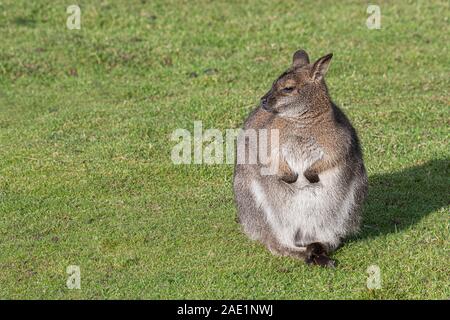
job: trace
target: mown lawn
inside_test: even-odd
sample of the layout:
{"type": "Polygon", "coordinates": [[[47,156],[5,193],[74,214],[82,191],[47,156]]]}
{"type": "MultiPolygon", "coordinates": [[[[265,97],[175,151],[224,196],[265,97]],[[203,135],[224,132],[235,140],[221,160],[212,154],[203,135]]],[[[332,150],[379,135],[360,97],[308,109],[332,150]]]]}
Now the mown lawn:
{"type": "Polygon", "coordinates": [[[0,298],[101,299],[129,298],[164,299],[172,298],[365,299],[446,299],[450,297],[449,268],[449,110],[450,63],[449,58],[449,3],[445,1],[374,1],[381,7],[381,30],[367,29],[367,1],[224,1],[76,1],[81,8],[81,30],[66,29],[68,1],[1,0],[0,9],[0,298]],[[304,47],[313,59],[333,51],[334,55],[327,79],[332,97],[350,117],[361,136],[370,182],[370,195],[365,207],[363,231],[334,254],[340,265],[335,270],[312,268],[290,258],[275,257],[243,235],[236,223],[232,189],[233,165],[173,165],[170,156],[172,148],[171,133],[179,127],[193,131],[193,121],[203,121],[203,128],[237,129],[273,81],[290,63],[293,51],[304,47]],[[66,267],[77,264],[81,270],[81,290],[66,288],[66,267]],[[382,289],[370,290],[366,287],[368,266],[380,266],[382,289]]]}

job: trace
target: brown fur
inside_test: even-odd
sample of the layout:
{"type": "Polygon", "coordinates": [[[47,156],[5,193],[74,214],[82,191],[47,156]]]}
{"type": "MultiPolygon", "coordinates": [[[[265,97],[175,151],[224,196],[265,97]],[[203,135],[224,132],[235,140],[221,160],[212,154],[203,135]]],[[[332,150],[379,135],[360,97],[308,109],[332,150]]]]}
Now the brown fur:
{"type": "MultiPolygon", "coordinates": [[[[295,183],[301,173],[312,185],[320,182],[322,174],[336,167],[341,178],[341,188],[330,190],[336,197],[344,199],[350,184],[356,181],[355,202],[351,204],[348,215],[350,219],[343,224],[345,230],[335,230],[336,235],[344,234],[355,231],[359,224],[359,209],[365,197],[367,188],[367,179],[358,139],[355,131],[347,118],[337,106],[331,101],[324,80],[332,55],[327,55],[319,59],[314,64],[309,63],[309,58],[305,51],[299,50],[294,54],[292,66],[275,81],[267,94],[262,97],[260,107],[254,110],[245,123],[244,129],[279,129],[279,146],[289,146],[292,154],[304,154],[318,148],[324,155],[314,162],[302,172],[296,172],[295,168],[291,168],[283,155],[279,154],[279,168],[276,177],[259,176],[258,165],[237,164],[235,172],[235,194],[239,212],[240,220],[252,238],[257,238],[266,245],[271,252],[301,258],[310,263],[328,266],[334,265],[326,253],[337,246],[337,239],[332,243],[316,243],[314,235],[305,235],[302,229],[297,231],[301,244],[311,237],[311,243],[305,248],[288,247],[280,244],[272,228],[264,218],[264,212],[253,204],[249,190],[249,183],[255,179],[271,193],[267,195],[275,204],[287,202],[291,192],[298,192],[288,185],[295,183]]],[[[340,217],[334,212],[317,212],[313,214],[323,215],[331,221],[340,217]]],[[[279,147],[269,145],[269,148],[279,147]]],[[[282,217],[284,212],[278,212],[282,217]]]]}

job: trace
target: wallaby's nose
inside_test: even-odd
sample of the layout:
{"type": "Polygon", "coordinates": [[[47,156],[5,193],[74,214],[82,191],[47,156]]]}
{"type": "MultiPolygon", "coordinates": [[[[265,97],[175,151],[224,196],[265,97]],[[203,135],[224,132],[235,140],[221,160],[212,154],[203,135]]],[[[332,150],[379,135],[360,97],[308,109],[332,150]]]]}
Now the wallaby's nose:
{"type": "Polygon", "coordinates": [[[262,97],[260,102],[263,109],[268,110],[268,99],[264,97],[262,97]]]}

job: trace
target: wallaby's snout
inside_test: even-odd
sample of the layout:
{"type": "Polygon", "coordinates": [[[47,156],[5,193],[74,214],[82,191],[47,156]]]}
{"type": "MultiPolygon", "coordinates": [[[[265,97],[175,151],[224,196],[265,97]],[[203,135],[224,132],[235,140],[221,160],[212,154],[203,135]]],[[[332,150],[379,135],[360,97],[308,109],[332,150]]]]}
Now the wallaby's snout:
{"type": "Polygon", "coordinates": [[[260,104],[263,109],[268,111],[268,100],[265,96],[261,98],[260,104]]]}
{"type": "Polygon", "coordinates": [[[280,112],[279,103],[279,98],[280,98],[277,92],[275,85],[273,85],[270,89],[260,100],[260,107],[264,110],[271,113],[277,114],[280,112]]]}
{"type": "Polygon", "coordinates": [[[265,110],[269,112],[274,112],[273,108],[270,105],[271,91],[273,90],[271,90],[263,96],[260,101],[260,106],[265,110]]]}

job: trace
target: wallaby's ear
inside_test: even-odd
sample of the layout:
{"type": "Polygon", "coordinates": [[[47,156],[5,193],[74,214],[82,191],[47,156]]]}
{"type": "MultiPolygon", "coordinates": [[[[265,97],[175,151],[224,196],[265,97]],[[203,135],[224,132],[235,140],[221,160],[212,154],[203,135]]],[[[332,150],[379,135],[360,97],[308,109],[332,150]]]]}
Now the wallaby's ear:
{"type": "Polygon", "coordinates": [[[303,50],[299,50],[295,52],[293,56],[293,65],[294,67],[298,67],[309,64],[310,63],[308,54],[303,50]]]}
{"type": "Polygon", "coordinates": [[[311,77],[316,80],[319,80],[323,78],[327,71],[333,55],[334,54],[330,53],[318,59],[313,65],[311,72],[311,77]]]}

